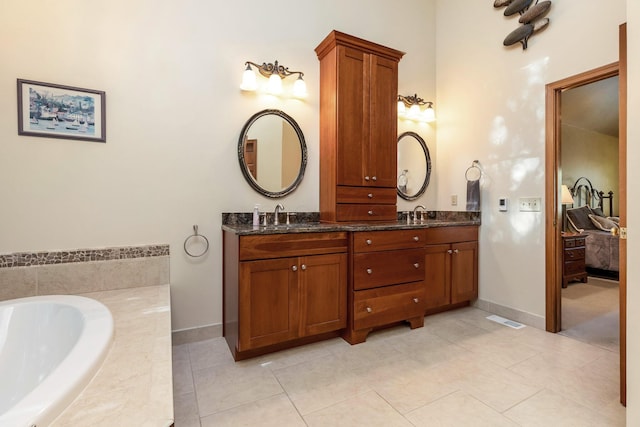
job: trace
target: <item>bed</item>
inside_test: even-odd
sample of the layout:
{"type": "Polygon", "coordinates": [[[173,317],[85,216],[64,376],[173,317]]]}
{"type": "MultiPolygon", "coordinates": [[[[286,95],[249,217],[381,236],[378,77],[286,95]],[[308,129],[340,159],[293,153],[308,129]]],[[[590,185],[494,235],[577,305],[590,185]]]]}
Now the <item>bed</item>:
{"type": "Polygon", "coordinates": [[[585,262],[587,269],[590,274],[614,278],[618,278],[619,266],[619,218],[613,214],[613,192],[609,190],[607,194],[594,188],[590,180],[581,176],[570,189],[574,201],[574,205],[579,207],[567,209],[566,213],[569,231],[582,233],[586,235],[586,243],[585,262]]]}

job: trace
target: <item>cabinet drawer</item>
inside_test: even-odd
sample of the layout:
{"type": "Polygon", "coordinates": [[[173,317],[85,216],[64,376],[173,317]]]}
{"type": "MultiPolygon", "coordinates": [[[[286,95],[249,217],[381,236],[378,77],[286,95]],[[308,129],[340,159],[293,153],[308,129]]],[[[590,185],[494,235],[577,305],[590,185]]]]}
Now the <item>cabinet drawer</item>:
{"type": "Polygon", "coordinates": [[[239,260],[243,261],[245,260],[278,258],[292,256],[301,256],[333,253],[346,252],[347,248],[347,232],[332,232],[330,233],[295,233],[240,236],[239,260]]]}
{"type": "Polygon", "coordinates": [[[359,291],[354,292],[354,330],[370,328],[416,317],[424,315],[425,309],[425,292],[424,281],[412,283],[390,286],[375,289],[359,291]]]}
{"type": "Polygon", "coordinates": [[[430,244],[452,243],[468,241],[474,241],[478,240],[478,226],[456,226],[454,227],[436,227],[427,229],[425,237],[427,243],[430,244]]]}
{"type": "Polygon", "coordinates": [[[425,254],[423,249],[410,249],[406,250],[387,251],[367,253],[359,253],[354,256],[353,279],[354,277],[354,290],[366,289],[394,284],[420,281],[424,279],[425,270],[424,263],[425,254]]]}
{"type": "Polygon", "coordinates": [[[353,244],[354,252],[367,252],[380,251],[394,249],[401,249],[420,248],[425,245],[425,233],[426,229],[408,229],[404,230],[370,231],[353,232],[353,244]]]}
{"type": "Polygon", "coordinates": [[[364,204],[392,204],[395,206],[397,199],[397,192],[396,188],[366,188],[360,187],[338,186],[336,195],[338,203],[351,204],[349,203],[364,204]]]}
{"type": "Polygon", "coordinates": [[[353,221],[395,221],[397,217],[396,209],[396,205],[374,204],[338,204],[336,207],[336,218],[338,222],[353,221]]]}
{"type": "Polygon", "coordinates": [[[564,263],[564,273],[565,275],[569,275],[579,273],[581,273],[585,271],[585,261],[583,260],[577,260],[575,261],[568,261],[564,263]]]}
{"type": "Polygon", "coordinates": [[[577,238],[565,238],[564,241],[564,246],[565,248],[584,247],[585,245],[585,238],[583,237],[579,237],[577,238]]]}
{"type": "Polygon", "coordinates": [[[565,257],[565,261],[574,260],[584,260],[585,258],[585,249],[583,248],[578,248],[574,249],[568,249],[564,251],[565,257]]]}

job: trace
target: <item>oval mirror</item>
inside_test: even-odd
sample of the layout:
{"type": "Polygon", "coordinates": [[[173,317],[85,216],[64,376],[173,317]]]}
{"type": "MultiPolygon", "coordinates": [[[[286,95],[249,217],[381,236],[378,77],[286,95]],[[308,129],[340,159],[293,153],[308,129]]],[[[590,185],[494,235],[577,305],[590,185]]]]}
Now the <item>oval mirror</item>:
{"type": "Polygon", "coordinates": [[[431,161],[428,148],[424,140],[416,132],[403,132],[398,139],[398,158],[397,168],[398,172],[397,191],[399,196],[406,200],[415,200],[425,192],[430,180],[431,168],[431,161]]]}
{"type": "Polygon", "coordinates": [[[245,124],[240,135],[238,145],[238,157],[242,173],[249,184],[262,195],[273,198],[283,197],[295,190],[303,178],[307,160],[307,149],[303,133],[294,119],[281,110],[267,109],[254,114],[245,124]]]}

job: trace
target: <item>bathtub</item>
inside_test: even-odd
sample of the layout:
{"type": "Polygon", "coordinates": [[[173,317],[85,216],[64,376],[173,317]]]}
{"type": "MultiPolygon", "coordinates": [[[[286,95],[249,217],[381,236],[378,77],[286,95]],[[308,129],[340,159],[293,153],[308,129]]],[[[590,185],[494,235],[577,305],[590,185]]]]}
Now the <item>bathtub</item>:
{"type": "Polygon", "coordinates": [[[101,365],[110,347],[113,337],[113,319],[109,310],[102,303],[86,297],[70,295],[55,295],[23,298],[0,302],[0,426],[23,427],[43,427],[48,425],[71,403],[90,381],[101,365]]]}

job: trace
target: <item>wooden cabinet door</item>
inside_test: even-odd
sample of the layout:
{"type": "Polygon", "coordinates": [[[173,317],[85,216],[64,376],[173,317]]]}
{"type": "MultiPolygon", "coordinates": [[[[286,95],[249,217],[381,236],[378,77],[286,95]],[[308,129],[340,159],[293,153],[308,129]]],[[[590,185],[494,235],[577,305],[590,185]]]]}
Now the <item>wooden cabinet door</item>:
{"type": "Polygon", "coordinates": [[[365,182],[365,185],[396,188],[397,174],[397,100],[398,62],[369,54],[371,79],[369,91],[370,95],[369,106],[370,115],[369,132],[369,167],[367,172],[371,179],[365,182]]]}
{"type": "Polygon", "coordinates": [[[477,275],[478,271],[477,264],[477,256],[478,242],[469,242],[457,243],[452,245],[453,252],[451,256],[452,260],[451,277],[451,303],[453,304],[465,301],[469,301],[478,298],[478,289],[477,285],[478,281],[477,275]]]}
{"type": "Polygon", "coordinates": [[[451,280],[451,247],[447,244],[439,245],[427,245],[425,251],[425,276],[426,298],[426,310],[430,309],[445,306],[450,303],[451,293],[451,288],[450,284],[451,280]]]}
{"type": "Polygon", "coordinates": [[[296,337],[298,333],[299,315],[298,302],[299,298],[298,289],[298,258],[284,258],[279,259],[241,262],[239,276],[239,340],[238,350],[242,351],[266,346],[290,340],[296,337]]]}
{"type": "Polygon", "coordinates": [[[300,308],[301,336],[308,336],[346,328],[347,308],[346,298],[347,294],[347,254],[341,254],[334,254],[311,256],[300,258],[299,280],[300,292],[300,308]]]}
{"type": "Polygon", "coordinates": [[[368,127],[368,111],[365,107],[365,102],[368,97],[368,81],[365,81],[365,74],[368,74],[368,55],[358,50],[340,45],[338,51],[337,94],[335,100],[338,105],[336,109],[337,119],[337,185],[343,185],[360,186],[364,185],[364,177],[368,168],[369,154],[369,149],[365,131],[368,127]]]}

